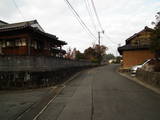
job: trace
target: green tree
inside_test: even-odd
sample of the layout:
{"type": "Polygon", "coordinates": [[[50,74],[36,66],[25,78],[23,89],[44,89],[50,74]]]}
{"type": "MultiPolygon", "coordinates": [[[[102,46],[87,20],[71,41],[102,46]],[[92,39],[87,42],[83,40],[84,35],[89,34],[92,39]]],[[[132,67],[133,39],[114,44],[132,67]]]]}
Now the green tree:
{"type": "Polygon", "coordinates": [[[160,57],[160,12],[158,12],[156,16],[156,21],[151,23],[155,25],[154,30],[151,35],[151,50],[156,53],[156,58],[159,57],[160,57]]]}
{"type": "Polygon", "coordinates": [[[115,56],[112,54],[106,54],[105,57],[106,61],[107,60],[115,59],[115,56]]]}
{"type": "Polygon", "coordinates": [[[84,54],[79,51],[78,49],[75,54],[76,54],[75,57],[76,60],[80,60],[85,59],[84,54]]]}
{"type": "Polygon", "coordinates": [[[85,50],[84,53],[85,58],[93,62],[100,63],[101,63],[102,60],[106,53],[107,47],[103,46],[104,45],[98,46],[100,45],[95,45],[92,47],[90,47],[85,50]]]}

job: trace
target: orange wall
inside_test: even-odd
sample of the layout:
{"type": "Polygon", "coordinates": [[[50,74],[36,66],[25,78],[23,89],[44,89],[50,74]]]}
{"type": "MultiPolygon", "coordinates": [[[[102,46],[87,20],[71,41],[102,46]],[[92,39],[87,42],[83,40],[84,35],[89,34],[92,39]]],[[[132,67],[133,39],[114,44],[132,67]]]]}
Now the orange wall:
{"type": "Polygon", "coordinates": [[[136,50],[134,51],[123,51],[123,68],[125,68],[126,69],[131,67],[135,65],[143,63],[146,59],[149,59],[154,58],[155,54],[148,50],[136,50]]]}

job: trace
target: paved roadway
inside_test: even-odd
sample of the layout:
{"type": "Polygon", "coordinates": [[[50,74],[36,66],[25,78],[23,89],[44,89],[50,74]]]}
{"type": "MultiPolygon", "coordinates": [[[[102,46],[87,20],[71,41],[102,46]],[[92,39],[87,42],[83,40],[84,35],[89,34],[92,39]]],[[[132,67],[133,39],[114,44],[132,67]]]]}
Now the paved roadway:
{"type": "Polygon", "coordinates": [[[21,114],[29,108],[34,105],[38,103],[37,102],[41,101],[41,99],[42,99],[48,95],[48,93],[53,93],[51,92],[55,89],[51,88],[45,88],[41,89],[26,90],[18,91],[0,91],[0,120],[14,120],[21,114]]]}
{"type": "Polygon", "coordinates": [[[75,79],[66,85],[64,89],[39,117],[38,116],[38,120],[160,120],[160,95],[157,94],[148,89],[147,89],[132,81],[119,75],[116,71],[117,65],[108,65],[110,66],[105,66],[97,68],[92,69],[84,72],[75,79]]]}

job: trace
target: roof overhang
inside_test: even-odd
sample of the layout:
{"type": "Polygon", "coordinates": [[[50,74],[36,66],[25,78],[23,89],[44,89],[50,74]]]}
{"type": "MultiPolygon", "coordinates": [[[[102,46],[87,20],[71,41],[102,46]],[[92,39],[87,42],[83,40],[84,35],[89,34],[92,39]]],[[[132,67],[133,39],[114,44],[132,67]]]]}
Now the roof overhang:
{"type": "Polygon", "coordinates": [[[145,50],[150,49],[150,46],[148,45],[140,46],[136,46],[126,45],[118,48],[118,52],[122,55],[123,51],[130,51],[141,50],[145,50]]]}
{"type": "Polygon", "coordinates": [[[57,38],[56,36],[42,31],[34,27],[31,27],[30,25],[24,24],[26,25],[16,27],[6,28],[4,29],[0,28],[0,34],[8,33],[15,32],[21,32],[19,31],[23,32],[21,31],[31,33],[35,35],[38,35],[44,38],[45,38],[50,41],[54,43],[57,43],[59,45],[64,45],[68,44],[64,41],[58,40],[58,36],[57,38]]]}

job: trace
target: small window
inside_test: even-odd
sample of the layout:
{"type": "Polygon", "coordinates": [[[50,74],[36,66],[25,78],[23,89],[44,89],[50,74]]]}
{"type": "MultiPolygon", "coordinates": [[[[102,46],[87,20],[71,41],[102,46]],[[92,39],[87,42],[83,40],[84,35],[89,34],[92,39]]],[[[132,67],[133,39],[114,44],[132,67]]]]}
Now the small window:
{"type": "Polygon", "coordinates": [[[6,47],[6,44],[4,40],[2,43],[2,47],[6,47]]]}
{"type": "Polygon", "coordinates": [[[6,44],[8,46],[10,46],[10,42],[8,40],[6,44]]]}
{"type": "Polygon", "coordinates": [[[7,47],[14,47],[14,42],[12,41],[7,41],[6,44],[7,47]]]}
{"type": "Polygon", "coordinates": [[[37,49],[37,42],[35,40],[35,43],[34,48],[37,49]]]}
{"type": "Polygon", "coordinates": [[[31,47],[35,48],[36,50],[37,48],[37,42],[36,41],[32,41],[31,47]]]}
{"type": "Polygon", "coordinates": [[[21,46],[21,42],[20,39],[17,39],[15,42],[16,47],[17,46],[21,46]]]}
{"type": "Polygon", "coordinates": [[[18,46],[26,46],[27,44],[27,42],[25,38],[21,38],[23,39],[19,39],[15,40],[15,45],[18,46]]]}
{"type": "Polygon", "coordinates": [[[26,40],[27,39],[23,38],[21,40],[21,46],[26,46],[27,45],[26,40]]]}

